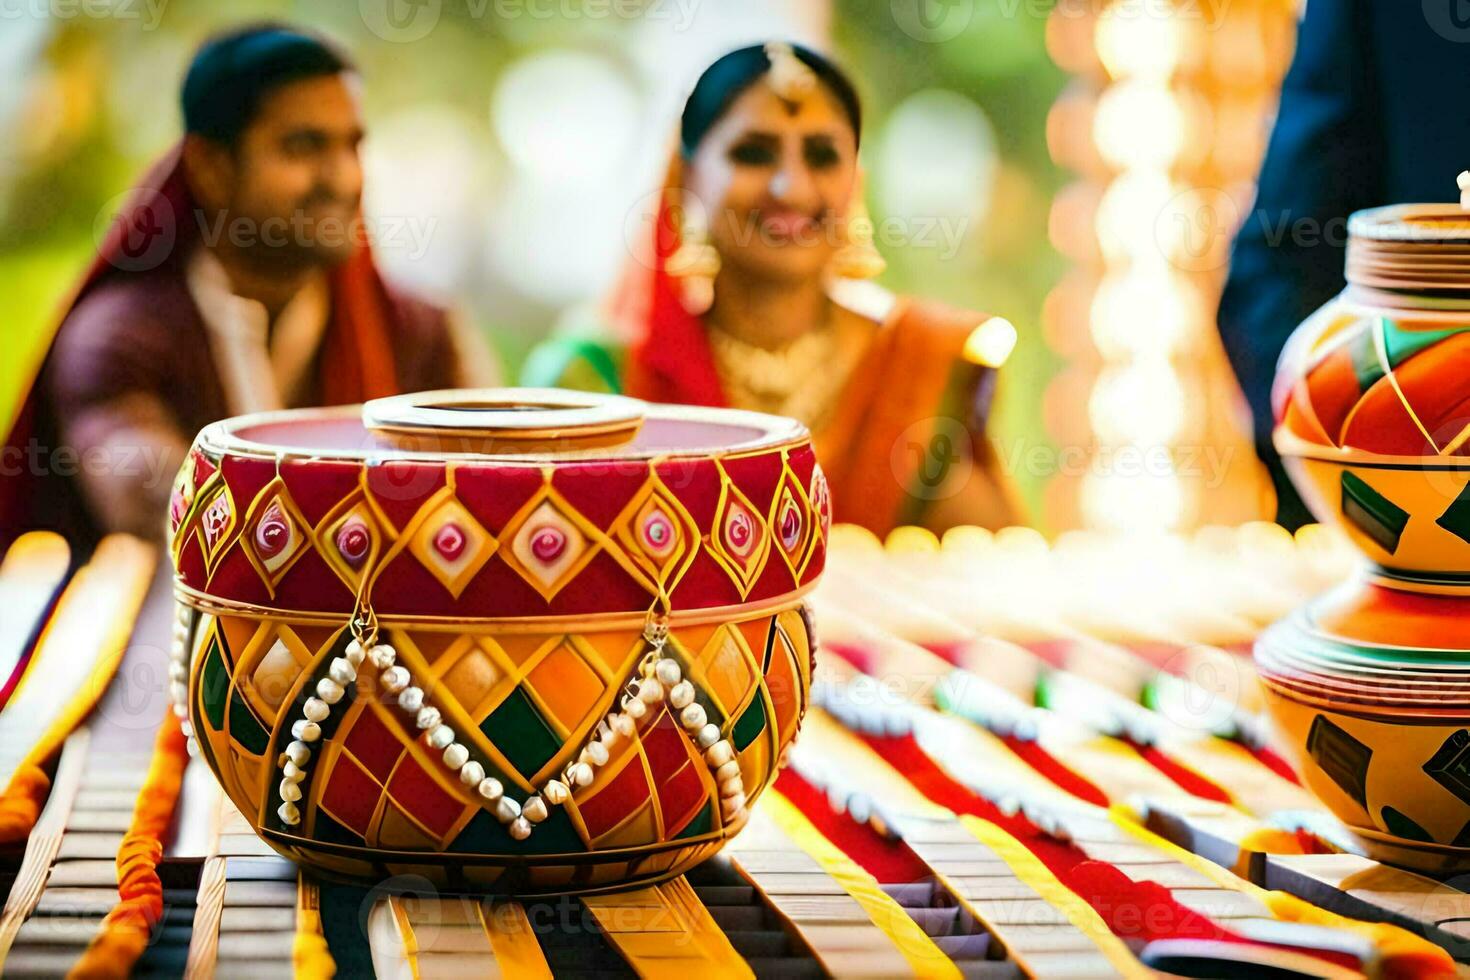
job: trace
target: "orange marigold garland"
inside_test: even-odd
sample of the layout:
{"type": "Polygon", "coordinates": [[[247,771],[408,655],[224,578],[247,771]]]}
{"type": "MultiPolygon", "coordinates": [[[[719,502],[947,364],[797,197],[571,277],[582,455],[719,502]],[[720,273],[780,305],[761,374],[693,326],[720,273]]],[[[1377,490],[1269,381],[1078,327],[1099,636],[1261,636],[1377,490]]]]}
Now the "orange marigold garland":
{"type": "Polygon", "coordinates": [[[0,845],[12,845],[25,841],[37,822],[48,795],[51,780],[40,767],[33,764],[26,764],[18,768],[0,798],[0,845]]]}
{"type": "Polygon", "coordinates": [[[75,978],[126,978],[145,950],[153,931],[163,914],[163,889],[157,870],[163,851],[163,837],[173,817],[188,760],[186,741],[178,719],[169,711],[158,733],[149,770],[138,796],[131,825],[120,846],[117,857],[119,904],[110,911],[93,941],[68,976],[75,978]]]}

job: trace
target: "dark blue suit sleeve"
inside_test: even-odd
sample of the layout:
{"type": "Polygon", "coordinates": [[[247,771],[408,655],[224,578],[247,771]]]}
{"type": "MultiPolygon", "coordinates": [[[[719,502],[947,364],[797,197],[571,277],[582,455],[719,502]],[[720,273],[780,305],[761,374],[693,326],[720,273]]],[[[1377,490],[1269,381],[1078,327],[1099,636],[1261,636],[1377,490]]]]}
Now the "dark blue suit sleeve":
{"type": "Polygon", "coordinates": [[[1383,203],[1384,138],[1377,124],[1380,118],[1370,31],[1361,0],[1308,0],[1292,65],[1284,81],[1277,118],[1260,175],[1256,202],[1239,229],[1218,316],[1222,340],[1253,413],[1257,443],[1269,457],[1271,423],[1270,390],[1281,348],[1297,324],[1341,289],[1347,217],[1354,210],[1383,203]]]}

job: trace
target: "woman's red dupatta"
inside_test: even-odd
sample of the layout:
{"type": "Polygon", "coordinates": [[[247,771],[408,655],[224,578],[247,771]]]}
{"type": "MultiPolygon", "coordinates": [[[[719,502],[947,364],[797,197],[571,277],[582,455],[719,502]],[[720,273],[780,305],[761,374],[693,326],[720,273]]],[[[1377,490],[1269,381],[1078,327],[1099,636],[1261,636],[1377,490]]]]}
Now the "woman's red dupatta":
{"type": "MultiPolygon", "coordinates": [[[[880,328],[838,398],[832,418],[814,436],[818,457],[832,487],[835,518],[885,535],[899,521],[909,497],[910,480],[923,458],[906,450],[903,440],[925,442],[943,401],[951,373],[976,317],[935,304],[903,300],[880,328]]],[[[612,303],[612,319],[631,337],[626,389],[629,395],[655,402],[720,407],[728,405],[702,321],[683,306],[678,281],[668,273],[668,261],[680,245],[676,208],[681,200],[680,162],[676,156],[665,178],[648,248],[630,263],[612,303]]]]}

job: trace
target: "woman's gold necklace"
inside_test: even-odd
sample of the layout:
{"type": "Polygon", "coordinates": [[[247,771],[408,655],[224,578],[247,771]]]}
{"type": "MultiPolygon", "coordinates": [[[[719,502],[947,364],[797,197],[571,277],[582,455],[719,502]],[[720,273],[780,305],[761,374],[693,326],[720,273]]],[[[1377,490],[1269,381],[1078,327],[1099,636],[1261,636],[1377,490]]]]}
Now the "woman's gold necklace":
{"type": "Polygon", "coordinates": [[[707,332],[717,371],[731,404],[738,407],[796,418],[815,431],[825,422],[850,371],[852,359],[842,349],[834,323],[830,320],[802,334],[781,348],[769,349],[745,341],[710,323],[707,332]]]}

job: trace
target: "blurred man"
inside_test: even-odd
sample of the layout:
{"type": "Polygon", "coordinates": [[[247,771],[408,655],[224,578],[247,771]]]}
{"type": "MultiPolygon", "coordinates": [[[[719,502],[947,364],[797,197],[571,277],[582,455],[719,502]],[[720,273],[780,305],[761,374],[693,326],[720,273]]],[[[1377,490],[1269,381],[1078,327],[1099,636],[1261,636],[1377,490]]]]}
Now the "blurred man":
{"type": "Polygon", "coordinates": [[[343,53],[319,38],[281,27],[260,26],[234,32],[204,44],[188,70],[182,93],[185,138],[143,182],[115,221],[78,289],[0,459],[0,540],[37,526],[59,529],[84,546],[100,532],[119,530],[160,538],[173,475],[200,427],[229,415],[298,406],[349,403],[405,391],[492,383],[495,369],[480,338],[453,327],[444,312],[390,288],[376,271],[358,210],[364,183],[358,148],[363,134],[356,73],[343,53]]]}
{"type": "Polygon", "coordinates": [[[1347,216],[1355,210],[1387,204],[1458,200],[1456,174],[1470,166],[1470,127],[1464,124],[1461,99],[1470,88],[1470,23],[1459,13],[1456,0],[1425,0],[1421,5],[1394,0],[1309,0],[1300,28],[1295,58],[1283,84],[1279,112],[1261,173],[1256,203],[1239,232],[1218,318],[1223,341],[1253,412],[1257,445],[1277,484],[1280,521],[1292,527],[1312,519],[1287,481],[1271,444],[1273,421],[1270,393],[1277,361],[1287,337],[1304,318],[1342,289],[1347,216]]]}

